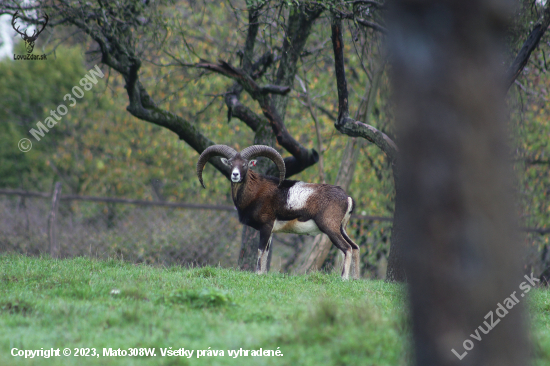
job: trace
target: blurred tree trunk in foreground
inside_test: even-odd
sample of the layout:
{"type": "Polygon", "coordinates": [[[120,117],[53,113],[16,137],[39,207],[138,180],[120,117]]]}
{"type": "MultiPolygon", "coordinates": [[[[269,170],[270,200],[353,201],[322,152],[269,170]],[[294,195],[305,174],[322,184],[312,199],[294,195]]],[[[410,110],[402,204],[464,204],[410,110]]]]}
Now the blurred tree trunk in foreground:
{"type": "Polygon", "coordinates": [[[409,288],[416,365],[525,365],[528,360],[520,285],[525,279],[521,276],[511,180],[506,143],[504,92],[506,84],[501,54],[511,1],[461,0],[435,1],[398,0],[392,6],[390,20],[390,49],[393,60],[393,81],[397,107],[396,116],[400,147],[398,192],[402,205],[402,250],[409,288]],[[501,320],[496,309],[515,291],[519,301],[501,320]]]}
{"type": "MultiPolygon", "coordinates": [[[[398,182],[399,178],[398,166],[400,162],[396,160],[392,166],[396,192],[396,197],[394,215],[394,222],[392,230],[391,247],[389,254],[386,281],[407,282],[407,275],[403,261],[403,232],[401,223],[403,202],[399,190],[400,188],[398,182]]],[[[542,37],[547,30],[550,24],[550,2],[546,2],[540,12],[541,14],[539,19],[533,26],[528,36],[525,40],[521,48],[518,52],[514,60],[506,72],[506,81],[502,85],[503,91],[507,91],[525,67],[533,52],[538,46],[542,37]]],[[[473,29],[469,36],[476,37],[473,29]]]]}

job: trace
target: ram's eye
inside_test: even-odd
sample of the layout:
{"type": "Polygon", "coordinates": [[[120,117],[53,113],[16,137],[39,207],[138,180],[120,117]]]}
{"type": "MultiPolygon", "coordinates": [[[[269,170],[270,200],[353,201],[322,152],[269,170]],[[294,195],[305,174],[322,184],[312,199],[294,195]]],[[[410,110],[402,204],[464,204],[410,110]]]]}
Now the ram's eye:
{"type": "Polygon", "coordinates": [[[247,164],[245,163],[244,162],[243,167],[246,167],[247,164]]]}

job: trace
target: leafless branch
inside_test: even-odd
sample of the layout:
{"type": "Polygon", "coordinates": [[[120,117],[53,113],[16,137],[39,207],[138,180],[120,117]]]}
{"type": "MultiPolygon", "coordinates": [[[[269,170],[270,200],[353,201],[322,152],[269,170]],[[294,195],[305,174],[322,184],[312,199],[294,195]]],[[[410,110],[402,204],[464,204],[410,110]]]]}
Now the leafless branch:
{"type": "Polygon", "coordinates": [[[550,25],[550,2],[547,1],[543,10],[543,14],[536,24],[534,25],[532,30],[513,62],[508,69],[508,82],[506,90],[508,90],[523,70],[529,59],[531,54],[540,42],[540,40],[550,25]]]}
{"type": "Polygon", "coordinates": [[[385,134],[374,127],[349,117],[348,93],[344,62],[343,51],[342,20],[338,17],[334,16],[332,22],[332,39],[335,63],[335,73],[337,84],[339,105],[338,106],[339,112],[338,117],[335,123],[335,127],[341,132],[352,137],[362,137],[378,146],[388,157],[392,162],[396,161],[398,149],[396,144],[385,134]]]}

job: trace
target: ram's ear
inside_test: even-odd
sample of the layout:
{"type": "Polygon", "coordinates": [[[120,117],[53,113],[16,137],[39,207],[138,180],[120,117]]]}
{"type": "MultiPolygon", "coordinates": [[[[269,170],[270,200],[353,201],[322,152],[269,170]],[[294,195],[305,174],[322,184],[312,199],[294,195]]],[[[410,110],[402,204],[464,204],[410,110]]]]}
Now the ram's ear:
{"type": "Polygon", "coordinates": [[[228,166],[232,166],[231,165],[228,160],[229,159],[223,158],[221,158],[222,163],[228,166]]]}
{"type": "Polygon", "coordinates": [[[248,167],[255,167],[257,164],[257,160],[250,160],[248,165],[250,166],[248,167]]]}

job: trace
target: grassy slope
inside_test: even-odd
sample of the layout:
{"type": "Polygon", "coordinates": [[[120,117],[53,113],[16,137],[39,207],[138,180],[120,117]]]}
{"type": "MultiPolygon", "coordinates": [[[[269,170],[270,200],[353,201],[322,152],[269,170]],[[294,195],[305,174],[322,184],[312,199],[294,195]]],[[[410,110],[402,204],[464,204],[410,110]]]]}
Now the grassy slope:
{"type": "Polygon", "coordinates": [[[308,276],[287,276],[279,274],[263,276],[227,269],[209,267],[187,270],[177,267],[164,269],[113,261],[99,261],[82,258],[58,261],[10,255],[0,257],[0,347],[0,365],[21,364],[68,365],[152,364],[181,365],[191,364],[276,365],[359,364],[396,365],[404,362],[406,325],[403,320],[402,293],[399,287],[373,281],[353,281],[344,283],[335,275],[315,274],[308,276]],[[156,347],[157,357],[147,358],[100,358],[66,357],[26,360],[12,357],[8,351],[13,347],[21,349],[95,347],[102,354],[102,348],[156,347]],[[226,356],[185,359],[180,357],[160,357],[159,347],[195,349],[226,349],[281,349],[283,357],[246,357],[235,359],[226,356]],[[199,290],[212,287],[223,291],[212,291],[207,298],[220,306],[200,308],[205,302],[205,296],[193,297],[180,289],[199,290]],[[120,295],[111,295],[112,289],[120,289],[120,295]],[[227,304],[228,299],[236,305],[227,304]]]}
{"type": "MultiPolygon", "coordinates": [[[[188,270],[177,267],[163,269],[114,261],[99,261],[82,258],[60,261],[11,255],[0,255],[0,365],[146,365],[230,365],[405,365],[408,357],[407,342],[408,325],[405,320],[402,289],[398,286],[376,281],[352,281],[344,283],[337,276],[317,273],[306,276],[289,276],[278,274],[263,276],[227,269],[208,267],[188,270]],[[23,349],[93,347],[102,355],[102,348],[156,347],[156,357],[67,357],[26,359],[9,355],[12,347],[23,349]],[[225,350],[225,357],[205,357],[188,359],[180,357],[161,357],[159,347],[225,350]],[[234,359],[227,356],[227,349],[281,349],[283,357],[242,357],[234,359]],[[119,294],[111,294],[113,289],[121,290],[119,294]]],[[[548,330],[550,301],[547,291],[538,290],[531,296],[537,364],[543,365],[550,357],[550,334],[548,330]]]]}

